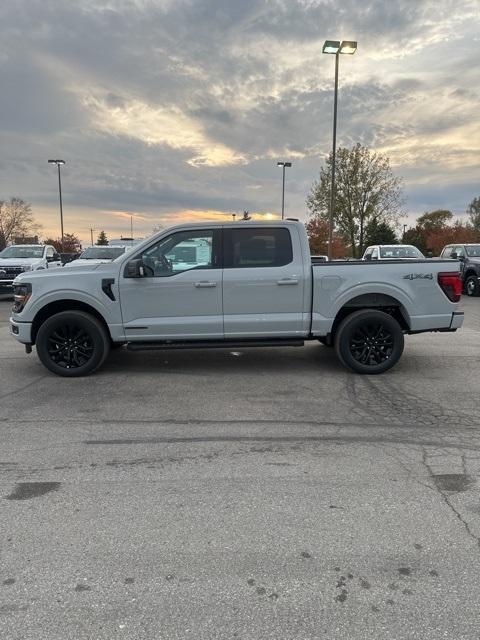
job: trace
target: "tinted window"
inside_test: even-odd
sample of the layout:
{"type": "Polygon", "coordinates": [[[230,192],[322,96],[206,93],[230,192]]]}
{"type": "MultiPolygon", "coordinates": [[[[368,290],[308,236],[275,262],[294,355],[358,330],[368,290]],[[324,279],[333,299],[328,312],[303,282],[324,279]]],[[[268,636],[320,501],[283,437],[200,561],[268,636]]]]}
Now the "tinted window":
{"type": "Polygon", "coordinates": [[[242,229],[226,229],[225,234],[226,239],[225,256],[225,267],[236,268],[261,267],[278,267],[288,264],[293,261],[293,256],[290,232],[284,228],[262,228],[254,227],[242,229]]]}
{"type": "Polygon", "coordinates": [[[441,255],[442,258],[449,258],[452,252],[453,247],[449,246],[451,247],[446,247],[443,251],[441,255]]]}
{"type": "Polygon", "coordinates": [[[471,245],[466,247],[466,252],[468,256],[473,257],[480,257],[480,245],[471,245]]]}
{"type": "Polygon", "coordinates": [[[378,259],[378,249],[376,248],[375,247],[372,251],[372,259],[378,259]]]}
{"type": "Polygon", "coordinates": [[[465,251],[463,246],[458,246],[453,250],[457,253],[457,257],[464,257],[465,255],[465,251]]]}
{"type": "Polygon", "coordinates": [[[187,270],[217,268],[218,259],[214,256],[214,230],[201,230],[195,231],[178,232],[162,239],[136,257],[142,259],[148,277],[160,277],[171,276],[187,270]]]}

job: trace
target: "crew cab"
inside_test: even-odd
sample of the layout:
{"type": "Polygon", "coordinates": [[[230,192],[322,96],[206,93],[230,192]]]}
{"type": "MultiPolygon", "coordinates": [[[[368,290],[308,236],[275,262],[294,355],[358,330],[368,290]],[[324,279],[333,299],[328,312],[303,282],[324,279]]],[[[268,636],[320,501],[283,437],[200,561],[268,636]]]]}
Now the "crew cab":
{"type": "Polygon", "coordinates": [[[12,289],[14,279],[21,273],[46,269],[62,266],[61,258],[53,246],[49,245],[11,245],[0,252],[0,287],[5,287],[12,289]]]}
{"type": "Polygon", "coordinates": [[[355,372],[376,374],[389,370],[399,359],[404,349],[404,335],[430,331],[450,332],[462,327],[463,315],[457,308],[461,293],[459,265],[448,260],[312,262],[305,227],[299,222],[285,220],[281,222],[243,222],[182,225],[163,230],[110,263],[62,270],[54,278],[47,272],[24,273],[15,280],[15,303],[10,321],[12,334],[30,353],[34,344],[41,362],[53,373],[71,377],[89,374],[102,365],[112,346],[126,345],[129,350],[222,347],[302,346],[306,341],[316,340],[335,349],[342,363],[355,372]]]}
{"type": "Polygon", "coordinates": [[[464,292],[469,296],[480,296],[480,244],[457,244],[446,245],[441,253],[441,258],[446,259],[451,259],[460,261],[461,275],[464,287],[464,292]]]}

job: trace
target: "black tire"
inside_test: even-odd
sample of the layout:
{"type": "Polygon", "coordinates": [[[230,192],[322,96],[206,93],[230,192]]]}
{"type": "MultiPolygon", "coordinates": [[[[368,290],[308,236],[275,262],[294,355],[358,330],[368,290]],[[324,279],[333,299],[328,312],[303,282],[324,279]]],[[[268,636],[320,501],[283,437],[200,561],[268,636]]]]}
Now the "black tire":
{"type": "Polygon", "coordinates": [[[325,336],[321,336],[323,337],[319,337],[318,340],[323,346],[328,347],[330,348],[334,346],[333,341],[332,342],[331,338],[328,338],[325,336]]]}
{"type": "Polygon", "coordinates": [[[62,377],[78,377],[91,374],[103,364],[109,352],[110,340],[104,327],[98,319],[83,311],[64,311],[49,317],[40,327],[36,337],[36,347],[38,356],[43,365],[52,372],[62,377]]]}
{"type": "Polygon", "coordinates": [[[356,373],[365,374],[379,374],[385,372],[396,364],[402,355],[404,347],[404,335],[399,323],[390,315],[381,311],[373,309],[365,309],[353,313],[345,318],[338,327],[335,337],[335,350],[341,362],[356,373]]]}
{"type": "Polygon", "coordinates": [[[464,291],[467,296],[480,296],[480,289],[478,277],[474,275],[470,275],[466,280],[464,286],[464,291]]]}

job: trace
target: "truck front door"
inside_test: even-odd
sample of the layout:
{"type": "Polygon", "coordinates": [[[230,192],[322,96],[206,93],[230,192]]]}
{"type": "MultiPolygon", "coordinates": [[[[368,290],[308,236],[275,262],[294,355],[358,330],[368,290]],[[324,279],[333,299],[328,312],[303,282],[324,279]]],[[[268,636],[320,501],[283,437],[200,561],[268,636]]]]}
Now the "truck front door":
{"type": "Polygon", "coordinates": [[[263,227],[246,225],[242,228],[238,227],[224,228],[224,270],[223,285],[224,329],[226,338],[249,338],[301,336],[306,334],[307,316],[304,297],[305,273],[305,263],[296,229],[291,230],[286,227],[263,227]]]}
{"type": "Polygon", "coordinates": [[[221,229],[210,228],[176,232],[161,239],[139,253],[130,252],[130,259],[142,259],[145,276],[138,278],[128,277],[125,262],[120,278],[120,300],[126,340],[204,339],[223,339],[222,274],[220,259],[221,239],[221,229]]]}

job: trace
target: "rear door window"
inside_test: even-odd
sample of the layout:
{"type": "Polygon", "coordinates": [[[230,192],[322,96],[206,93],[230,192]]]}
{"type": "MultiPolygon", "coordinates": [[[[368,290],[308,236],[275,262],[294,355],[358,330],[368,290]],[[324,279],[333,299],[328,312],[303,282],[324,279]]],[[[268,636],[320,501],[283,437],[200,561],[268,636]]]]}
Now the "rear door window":
{"type": "Polygon", "coordinates": [[[246,268],[279,267],[287,265],[293,261],[293,254],[291,238],[289,230],[285,228],[266,228],[252,227],[243,229],[237,228],[225,230],[225,247],[224,264],[225,268],[246,268]]]}

